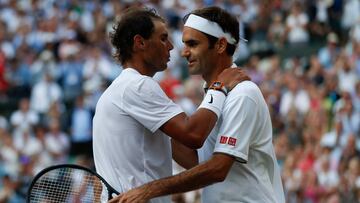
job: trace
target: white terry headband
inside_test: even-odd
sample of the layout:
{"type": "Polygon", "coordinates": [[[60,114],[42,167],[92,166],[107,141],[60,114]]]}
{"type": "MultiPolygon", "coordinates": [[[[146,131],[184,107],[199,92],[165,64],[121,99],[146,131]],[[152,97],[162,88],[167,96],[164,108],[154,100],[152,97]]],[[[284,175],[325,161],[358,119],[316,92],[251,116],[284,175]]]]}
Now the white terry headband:
{"type": "MultiPolygon", "coordinates": [[[[192,14],[190,14],[184,26],[190,27],[197,30],[218,38],[222,37],[226,38],[227,42],[234,45],[236,44],[236,40],[232,37],[231,38],[231,34],[227,33],[225,33],[222,29],[216,22],[210,21],[202,17],[192,14]]],[[[242,37],[241,40],[248,41],[244,39],[242,37]]]]}

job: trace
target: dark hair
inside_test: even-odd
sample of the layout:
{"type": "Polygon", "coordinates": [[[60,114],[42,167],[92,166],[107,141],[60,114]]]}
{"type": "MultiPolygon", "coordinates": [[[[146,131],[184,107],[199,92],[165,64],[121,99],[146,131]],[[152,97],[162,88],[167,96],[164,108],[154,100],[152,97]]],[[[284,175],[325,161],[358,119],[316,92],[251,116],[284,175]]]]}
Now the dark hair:
{"type": "Polygon", "coordinates": [[[120,19],[113,27],[113,32],[109,33],[110,38],[111,42],[115,49],[114,58],[121,62],[123,64],[132,57],[133,51],[133,46],[134,42],[133,40],[134,36],[138,34],[145,39],[149,39],[154,31],[154,25],[153,20],[159,20],[165,22],[163,18],[158,15],[154,9],[142,8],[136,7],[132,7],[127,9],[120,19]]]}
{"type": "MultiPolygon", "coordinates": [[[[193,14],[207,19],[211,21],[215,22],[222,28],[224,32],[226,32],[230,33],[232,37],[236,40],[236,45],[239,41],[239,23],[237,19],[232,15],[223,9],[220,8],[215,6],[210,6],[212,7],[207,7],[195,10],[188,14],[183,18],[184,24],[188,18],[190,14],[193,14]]],[[[209,48],[213,48],[215,43],[217,42],[218,38],[215,37],[208,34],[204,33],[207,37],[209,42],[209,48]]],[[[229,43],[226,50],[227,54],[231,56],[234,54],[236,47],[237,46],[229,43]]]]}

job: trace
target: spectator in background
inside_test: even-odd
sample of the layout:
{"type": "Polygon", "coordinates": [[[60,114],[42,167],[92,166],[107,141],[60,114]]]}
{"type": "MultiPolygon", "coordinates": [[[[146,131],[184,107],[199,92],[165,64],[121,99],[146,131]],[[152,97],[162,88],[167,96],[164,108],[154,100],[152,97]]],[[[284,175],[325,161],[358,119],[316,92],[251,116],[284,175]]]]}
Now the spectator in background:
{"type": "MultiPolygon", "coordinates": [[[[358,138],[354,135],[350,135],[344,145],[340,145],[341,149],[341,153],[339,158],[338,160],[339,166],[339,170],[343,170],[346,169],[346,164],[348,164],[352,158],[355,158],[360,156],[360,150],[358,145],[357,147],[357,142],[356,144],[358,138]],[[345,168],[342,168],[343,167],[345,168]]],[[[340,171],[342,172],[344,172],[345,171],[340,171]]]]}
{"type": "Polygon", "coordinates": [[[289,75],[286,81],[287,91],[286,89],[282,95],[280,103],[280,113],[283,118],[286,118],[289,112],[293,109],[302,116],[304,116],[308,111],[310,107],[310,99],[307,91],[303,89],[303,88],[295,75],[289,75]]]}
{"type": "Polygon", "coordinates": [[[79,59],[80,53],[80,45],[75,39],[75,33],[73,33],[66,37],[69,37],[59,45],[59,55],[61,60],[58,65],[58,69],[62,72],[60,78],[62,90],[64,95],[63,100],[68,107],[68,108],[72,108],[73,103],[76,97],[82,93],[83,87],[83,62],[79,59]]]}
{"type": "Polygon", "coordinates": [[[333,32],[332,32],[327,35],[327,45],[319,50],[318,55],[319,60],[322,66],[327,70],[328,70],[332,69],[335,63],[335,61],[338,57],[340,53],[340,50],[338,46],[339,40],[337,34],[333,32]]]}
{"type": "Polygon", "coordinates": [[[17,151],[19,151],[20,157],[21,158],[29,159],[33,158],[37,156],[41,153],[43,149],[41,141],[28,129],[24,129],[19,133],[14,135],[14,145],[17,151]]]}
{"type": "Polygon", "coordinates": [[[256,55],[252,55],[249,59],[249,60],[248,64],[246,68],[247,74],[251,77],[252,81],[258,85],[259,85],[263,82],[264,78],[264,74],[258,69],[259,67],[260,57],[256,55]]]}
{"type": "Polygon", "coordinates": [[[280,49],[284,46],[285,38],[285,29],[286,29],[283,21],[283,17],[281,13],[279,12],[274,12],[271,18],[271,22],[269,26],[269,29],[267,35],[267,39],[270,43],[271,42],[275,49],[279,50],[280,49]]]}
{"type": "Polygon", "coordinates": [[[53,119],[49,124],[49,130],[46,134],[45,141],[45,148],[48,150],[52,157],[53,163],[65,163],[68,157],[67,156],[69,152],[70,148],[70,139],[68,135],[60,129],[60,124],[59,120],[53,119]]]}
{"type": "Polygon", "coordinates": [[[321,38],[325,37],[328,32],[329,32],[330,26],[330,20],[329,11],[331,6],[333,6],[333,0],[317,0],[313,1],[307,1],[308,4],[309,22],[310,20],[309,29],[311,33],[315,37],[317,41],[322,40],[321,38]]]}
{"type": "Polygon", "coordinates": [[[24,98],[19,101],[18,108],[19,109],[14,112],[13,112],[10,118],[10,123],[13,129],[15,135],[16,134],[21,133],[25,130],[25,131],[29,131],[31,132],[34,126],[38,124],[40,121],[39,114],[31,109],[30,108],[29,98],[24,98]]]}
{"type": "Polygon", "coordinates": [[[286,18],[286,26],[287,40],[290,45],[293,46],[301,45],[302,46],[306,45],[309,41],[309,34],[307,29],[308,23],[308,15],[304,12],[303,11],[301,3],[295,0],[291,8],[290,12],[286,18]]]}
{"type": "Polygon", "coordinates": [[[355,70],[347,56],[345,54],[341,54],[336,60],[335,65],[334,63],[334,68],[338,77],[338,87],[340,91],[345,92],[350,92],[348,93],[354,92],[355,85],[359,80],[360,82],[360,77],[356,74],[355,70]]]}
{"type": "Polygon", "coordinates": [[[354,111],[353,104],[351,98],[351,96],[349,92],[342,92],[341,97],[334,105],[335,116],[334,120],[336,133],[337,137],[337,145],[342,148],[344,148],[347,143],[349,138],[354,135],[355,135],[359,132],[360,126],[360,114],[354,111]]]}
{"type": "Polygon", "coordinates": [[[348,0],[344,1],[342,17],[341,20],[341,24],[344,31],[342,32],[346,33],[355,25],[360,18],[360,2],[357,0],[348,0]]]}
{"type": "Polygon", "coordinates": [[[33,110],[40,114],[41,120],[42,123],[43,121],[42,119],[46,113],[49,109],[52,103],[57,102],[61,102],[62,100],[62,90],[60,86],[54,81],[52,77],[49,73],[45,73],[45,74],[41,80],[33,86],[31,93],[31,96],[30,105],[33,110]]]}
{"type": "Polygon", "coordinates": [[[70,112],[66,109],[65,105],[58,101],[57,102],[53,102],[49,108],[48,112],[45,114],[44,119],[44,123],[42,123],[46,126],[50,126],[50,122],[51,124],[54,120],[60,123],[60,128],[65,131],[69,130],[68,129],[69,122],[68,121],[70,112]]]}
{"type": "Polygon", "coordinates": [[[319,184],[321,187],[325,188],[329,191],[331,191],[338,187],[340,181],[339,179],[339,175],[336,169],[331,168],[331,160],[328,154],[325,154],[318,159],[316,164],[314,165],[318,164],[318,169],[316,170],[319,184]]]}
{"type": "Polygon", "coordinates": [[[12,59],[15,57],[15,53],[16,51],[13,45],[10,41],[9,38],[9,34],[7,31],[8,27],[7,26],[4,22],[0,20],[0,53],[1,51],[4,55],[6,59],[12,59]]]}
{"type": "Polygon", "coordinates": [[[17,181],[13,178],[8,175],[5,175],[2,179],[1,183],[2,187],[0,189],[0,202],[12,203],[16,203],[20,201],[21,201],[15,192],[17,187],[17,181]]]}
{"type": "Polygon", "coordinates": [[[325,81],[325,71],[317,55],[311,55],[309,61],[309,69],[306,74],[307,74],[307,78],[317,87],[320,87],[324,85],[325,81]]]}
{"type": "Polygon", "coordinates": [[[31,75],[29,67],[29,64],[27,64],[27,59],[23,53],[22,55],[20,50],[18,50],[18,55],[11,60],[9,64],[9,68],[7,70],[6,77],[9,84],[8,96],[11,98],[20,97],[28,97],[30,96],[31,80],[31,75]]]}
{"type": "Polygon", "coordinates": [[[30,68],[31,74],[31,83],[34,85],[38,83],[44,78],[46,74],[48,74],[56,81],[59,77],[60,71],[59,71],[55,60],[54,55],[51,50],[47,49],[46,49],[41,52],[39,56],[32,64],[30,68]]]}
{"type": "Polygon", "coordinates": [[[254,53],[263,54],[270,51],[272,47],[271,46],[271,42],[267,40],[267,33],[269,29],[269,25],[271,24],[271,9],[268,8],[272,6],[271,1],[260,1],[257,6],[257,17],[253,20],[251,24],[250,23],[251,38],[249,42],[249,46],[250,50],[254,53]]]}
{"type": "Polygon", "coordinates": [[[75,105],[73,111],[71,115],[71,134],[70,132],[71,142],[70,155],[74,156],[79,155],[85,155],[88,157],[92,157],[92,115],[90,111],[84,104],[84,96],[80,95],[76,97],[75,105]]]}
{"type": "Polygon", "coordinates": [[[0,138],[1,139],[0,144],[0,159],[2,167],[1,166],[2,171],[0,172],[10,175],[11,177],[15,177],[19,174],[20,170],[20,165],[19,160],[20,154],[19,152],[14,145],[12,136],[6,131],[1,131],[0,138]]]}
{"type": "Polygon", "coordinates": [[[8,121],[4,116],[0,115],[0,132],[6,130],[8,130],[8,124],[9,126],[8,121]]]}
{"type": "Polygon", "coordinates": [[[106,81],[111,81],[112,77],[112,66],[113,66],[110,62],[103,54],[100,48],[93,46],[94,47],[89,47],[89,52],[83,68],[83,76],[85,80],[84,83],[84,90],[87,92],[92,93],[100,90],[103,83],[108,82],[106,81]]]}
{"type": "Polygon", "coordinates": [[[53,159],[46,145],[46,135],[47,127],[43,125],[37,125],[34,130],[34,133],[32,134],[40,144],[38,152],[31,155],[23,155],[22,159],[23,158],[26,158],[30,160],[30,161],[34,161],[34,165],[33,167],[35,171],[39,171],[49,166],[53,163],[53,159]]]}

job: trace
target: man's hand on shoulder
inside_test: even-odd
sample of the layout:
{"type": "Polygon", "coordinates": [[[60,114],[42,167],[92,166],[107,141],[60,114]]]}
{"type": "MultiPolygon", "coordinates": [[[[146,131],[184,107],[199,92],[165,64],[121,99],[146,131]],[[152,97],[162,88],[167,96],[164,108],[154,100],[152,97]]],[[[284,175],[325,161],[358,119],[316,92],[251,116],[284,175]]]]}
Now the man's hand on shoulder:
{"type": "Polygon", "coordinates": [[[229,91],[233,89],[238,83],[245,81],[250,81],[251,79],[245,72],[242,68],[237,67],[235,68],[228,68],[224,70],[218,75],[217,80],[223,83],[225,86],[229,91]]]}

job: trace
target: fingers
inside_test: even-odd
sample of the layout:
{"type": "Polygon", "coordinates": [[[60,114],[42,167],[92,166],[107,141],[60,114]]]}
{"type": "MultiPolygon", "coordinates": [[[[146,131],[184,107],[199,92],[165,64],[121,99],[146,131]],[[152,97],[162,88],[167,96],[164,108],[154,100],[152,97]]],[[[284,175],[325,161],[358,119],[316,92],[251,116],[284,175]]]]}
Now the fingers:
{"type": "Polygon", "coordinates": [[[217,79],[222,82],[223,82],[226,87],[230,90],[234,88],[238,83],[248,80],[251,80],[251,78],[247,75],[245,71],[240,68],[227,68],[229,69],[225,69],[222,73],[221,72],[217,79]]]}
{"type": "Polygon", "coordinates": [[[114,198],[109,201],[107,202],[110,203],[114,203],[118,202],[118,199],[116,198],[114,198]]]}
{"type": "Polygon", "coordinates": [[[120,199],[121,199],[123,195],[121,195],[123,194],[119,195],[113,198],[109,201],[107,202],[110,203],[116,203],[121,202],[120,199]]]}

